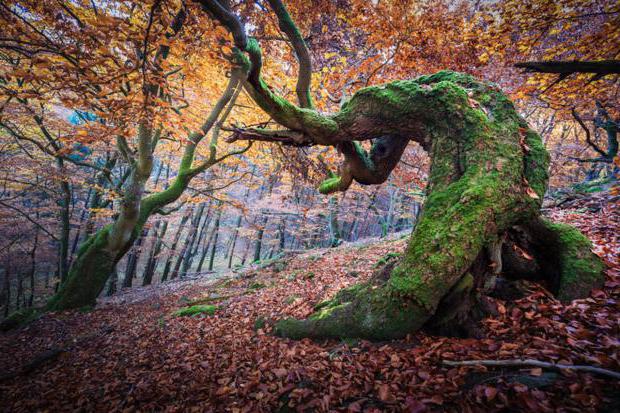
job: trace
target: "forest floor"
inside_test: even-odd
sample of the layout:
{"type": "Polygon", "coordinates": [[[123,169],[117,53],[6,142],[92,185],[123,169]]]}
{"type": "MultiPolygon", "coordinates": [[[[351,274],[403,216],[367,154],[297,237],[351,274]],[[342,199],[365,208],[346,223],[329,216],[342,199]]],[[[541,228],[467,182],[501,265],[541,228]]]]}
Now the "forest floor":
{"type": "Polygon", "coordinates": [[[461,367],[447,367],[444,360],[492,359],[497,360],[525,358],[569,364],[585,364],[620,372],[620,206],[595,197],[572,203],[569,209],[547,209],[550,218],[576,225],[594,241],[594,251],[608,263],[605,289],[595,290],[589,298],[562,305],[541,287],[529,283],[527,296],[514,302],[498,302],[499,315],[482,321],[483,339],[443,338],[420,332],[401,340],[379,343],[347,340],[295,341],[270,336],[270,322],[285,316],[304,317],[311,313],[314,305],[344,287],[368,279],[385,254],[403,251],[406,237],[305,252],[217,279],[190,280],[134,290],[103,301],[92,311],[49,314],[23,329],[0,335],[0,411],[227,411],[238,412],[287,411],[412,412],[435,411],[620,411],[620,381],[573,370],[461,367]],[[214,315],[174,316],[173,312],[194,303],[217,305],[214,315]]]}

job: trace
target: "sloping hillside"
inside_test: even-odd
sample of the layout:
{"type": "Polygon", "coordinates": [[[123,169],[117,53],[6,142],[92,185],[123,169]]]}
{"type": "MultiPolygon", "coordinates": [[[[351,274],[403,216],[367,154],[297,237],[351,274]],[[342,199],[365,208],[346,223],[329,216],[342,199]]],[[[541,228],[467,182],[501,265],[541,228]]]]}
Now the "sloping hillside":
{"type": "Polygon", "coordinates": [[[345,286],[367,279],[395,251],[403,251],[406,239],[379,240],[293,255],[235,274],[226,274],[215,280],[190,280],[137,290],[102,301],[94,311],[49,314],[24,329],[0,335],[0,404],[4,411],[67,410],[106,411],[162,410],[175,411],[225,411],[242,412],[275,411],[499,411],[507,405],[513,411],[552,411],[559,407],[581,411],[614,411],[620,403],[618,380],[586,372],[529,367],[449,367],[443,362],[476,359],[501,360],[524,358],[558,363],[596,366],[620,372],[620,345],[618,301],[620,297],[619,224],[618,204],[602,202],[592,212],[587,205],[573,205],[573,209],[547,211],[554,219],[578,225],[595,242],[595,250],[609,265],[607,282],[603,291],[594,291],[591,297],[563,306],[536,284],[523,285],[526,295],[510,305],[500,302],[498,315],[483,321],[480,339],[442,338],[419,333],[400,341],[377,343],[362,341],[293,341],[270,336],[271,321],[286,316],[304,317],[311,313],[313,306],[345,286]],[[178,316],[173,313],[187,308],[196,315],[178,316]]]}

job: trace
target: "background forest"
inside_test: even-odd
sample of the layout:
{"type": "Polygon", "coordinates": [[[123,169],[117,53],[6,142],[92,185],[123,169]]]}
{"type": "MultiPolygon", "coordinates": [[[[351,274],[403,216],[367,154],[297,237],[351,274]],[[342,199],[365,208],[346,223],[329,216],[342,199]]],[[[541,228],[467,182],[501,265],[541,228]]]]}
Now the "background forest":
{"type": "MultiPolygon", "coordinates": [[[[291,134],[281,133],[278,120],[266,113],[245,85],[245,64],[238,47],[241,41],[209,5],[218,2],[173,0],[117,1],[0,1],[0,319],[8,320],[12,313],[32,319],[35,307],[52,311],[92,307],[97,299],[106,303],[136,302],[136,296],[176,291],[177,286],[245,276],[266,269],[276,275],[280,261],[299,256],[330,257],[315,266],[355,263],[354,278],[393,258],[387,243],[404,238],[414,229],[427,195],[431,159],[421,146],[411,142],[384,184],[366,186],[354,181],[346,192],[330,191],[344,154],[333,146],[299,144],[291,134]],[[371,244],[369,256],[359,257],[346,248],[371,244]],[[86,275],[88,288],[77,293],[77,279],[86,275]],[[256,130],[280,130],[267,139],[256,130]]],[[[576,225],[594,241],[593,252],[618,265],[617,212],[620,159],[618,155],[620,72],[620,7],[616,1],[572,0],[433,1],[341,0],[286,1],[272,0],[238,1],[219,1],[242,21],[246,35],[259,41],[262,54],[261,84],[267,92],[323,115],[340,111],[360,88],[431,74],[444,70],[466,73],[494,85],[513,101],[517,111],[540,136],[550,156],[549,185],[542,204],[545,215],[576,225]],[[578,208],[584,215],[565,214],[563,208],[578,208]]],[[[380,384],[375,390],[378,405],[349,400],[341,408],[420,411],[443,400],[399,398],[395,389],[380,384]]],[[[331,293],[346,285],[339,279],[321,278],[320,269],[305,273],[304,287],[276,298],[292,308],[293,316],[306,317],[310,305],[299,304],[304,296],[318,299],[311,287],[315,274],[331,293]]],[[[528,393],[520,407],[551,408],[561,397],[552,402],[528,393]]],[[[497,391],[482,387],[473,399],[502,404],[497,391]]],[[[301,406],[323,392],[291,394],[289,405],[301,406]]],[[[233,399],[231,383],[223,380],[210,396],[233,399]]],[[[597,360],[608,367],[617,362],[617,322],[606,346],[616,339],[612,357],[597,360]]],[[[246,405],[271,412],[276,399],[260,397],[246,405]]],[[[233,308],[234,316],[261,331],[243,308],[233,308]]],[[[493,331],[508,329],[510,313],[504,309],[493,331]]],[[[295,262],[287,281],[297,281],[306,264],[295,262]]],[[[269,281],[259,280],[244,286],[255,292],[265,288],[269,281]]],[[[585,396],[590,390],[584,383],[573,393],[585,396]]],[[[603,395],[582,405],[595,409],[603,395]]],[[[328,411],[325,400],[308,406],[328,411]]],[[[274,376],[284,380],[293,377],[279,369],[274,376]]],[[[385,363],[402,364],[398,354],[385,363]]],[[[257,302],[268,308],[274,297],[257,302]]],[[[432,338],[424,337],[424,345],[433,347],[432,338]]],[[[359,145],[370,152],[371,141],[359,145]]]]}

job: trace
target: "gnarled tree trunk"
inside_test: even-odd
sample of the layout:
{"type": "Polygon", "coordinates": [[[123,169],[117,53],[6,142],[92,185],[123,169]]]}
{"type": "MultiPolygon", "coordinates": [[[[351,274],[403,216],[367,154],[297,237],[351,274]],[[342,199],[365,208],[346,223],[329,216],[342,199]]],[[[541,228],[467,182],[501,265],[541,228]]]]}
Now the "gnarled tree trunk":
{"type": "MultiPolygon", "coordinates": [[[[388,276],[341,292],[332,300],[321,305],[317,312],[305,320],[281,320],[276,327],[280,335],[291,337],[363,337],[373,339],[399,338],[424,326],[448,333],[456,333],[480,312],[481,296],[493,287],[493,280],[504,259],[509,263],[505,272],[515,272],[519,259],[513,248],[501,248],[506,239],[534,256],[529,266],[537,268],[536,277],[562,299],[567,300],[586,295],[592,287],[602,283],[602,264],[590,251],[590,241],[570,226],[552,224],[540,218],[539,207],[547,185],[548,155],[538,135],[528,127],[505,96],[495,88],[458,73],[441,72],[435,75],[364,89],[356,94],[338,117],[355,120],[343,124],[355,134],[357,128],[372,129],[378,126],[393,133],[375,140],[369,157],[357,150],[355,161],[363,160],[362,181],[372,181],[374,177],[389,174],[394,158],[398,159],[404,147],[402,137],[411,136],[429,152],[432,161],[427,201],[403,258],[388,271],[388,276]]],[[[320,188],[324,193],[347,186],[347,181],[358,178],[357,164],[349,164],[343,177],[331,178],[320,188]]]]}
{"type": "MultiPolygon", "coordinates": [[[[431,156],[431,168],[426,202],[403,258],[384,269],[383,274],[370,282],[341,291],[333,299],[319,305],[316,312],[305,320],[286,319],[276,323],[276,333],[289,337],[360,337],[372,339],[400,338],[426,325],[441,332],[464,328],[482,309],[482,296],[491,289],[503,265],[504,240],[521,244],[534,255],[538,278],[547,283],[561,299],[568,300],[584,295],[603,282],[602,263],[591,251],[588,239],[571,227],[548,223],[540,218],[539,211],[548,180],[547,170],[549,158],[540,138],[517,113],[512,103],[496,86],[477,81],[468,75],[446,71],[429,76],[360,89],[335,115],[327,116],[313,110],[299,98],[300,108],[274,93],[261,77],[262,57],[258,42],[247,35],[243,24],[226,3],[216,0],[197,0],[208,14],[231,32],[237,49],[236,56],[249,70],[244,88],[257,104],[286,130],[237,129],[231,141],[241,139],[272,141],[295,146],[322,145],[337,147],[345,157],[339,176],[331,176],[320,185],[319,191],[324,194],[346,190],[354,180],[363,185],[383,183],[397,164],[410,140],[418,142],[431,156]],[[368,154],[359,141],[371,140],[372,146],[368,154]]],[[[280,0],[269,0],[282,26],[295,26],[280,0]]],[[[293,44],[297,57],[306,45],[290,35],[294,28],[289,27],[285,32],[293,44]]],[[[299,59],[300,72],[307,71],[310,62],[299,59]]]]}

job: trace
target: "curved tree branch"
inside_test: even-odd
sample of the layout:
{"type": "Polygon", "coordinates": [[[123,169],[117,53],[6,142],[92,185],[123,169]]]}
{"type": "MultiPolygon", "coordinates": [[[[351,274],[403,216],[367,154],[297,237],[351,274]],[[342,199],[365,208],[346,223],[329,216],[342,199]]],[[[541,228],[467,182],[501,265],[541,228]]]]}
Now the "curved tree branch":
{"type": "Polygon", "coordinates": [[[313,108],[311,93],[311,78],[312,68],[310,56],[306,43],[304,39],[281,0],[267,0],[274,11],[278,19],[280,29],[286,34],[294,49],[299,65],[299,70],[296,88],[296,93],[300,107],[305,108],[313,108]]]}
{"type": "Polygon", "coordinates": [[[594,143],[591,138],[591,134],[589,128],[585,124],[577,112],[575,108],[572,108],[571,111],[573,117],[578,123],[585,132],[586,136],[586,140],[588,144],[592,148],[603,157],[607,157],[607,153],[605,152],[594,143]]]}
{"type": "Polygon", "coordinates": [[[236,57],[244,63],[249,69],[248,79],[244,84],[247,91],[256,103],[278,123],[289,129],[301,132],[310,136],[313,141],[317,144],[332,145],[332,140],[328,138],[334,135],[338,128],[335,121],[312,110],[298,107],[281,97],[274,94],[261,77],[260,73],[262,66],[262,56],[260,46],[254,38],[248,38],[243,25],[236,15],[229,11],[216,0],[195,0],[212,16],[232,34],[237,50],[248,54],[237,53],[236,57]]]}

